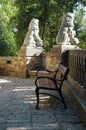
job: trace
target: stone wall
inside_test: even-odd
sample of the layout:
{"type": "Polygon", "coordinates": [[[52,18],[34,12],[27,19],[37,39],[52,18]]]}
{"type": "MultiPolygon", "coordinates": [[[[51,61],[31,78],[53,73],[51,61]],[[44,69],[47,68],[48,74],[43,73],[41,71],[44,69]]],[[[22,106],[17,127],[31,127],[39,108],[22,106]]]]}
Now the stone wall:
{"type": "Polygon", "coordinates": [[[0,75],[11,76],[15,77],[24,78],[26,77],[26,58],[24,57],[0,57],[0,75]]]}
{"type": "Polygon", "coordinates": [[[18,53],[20,54],[16,57],[0,57],[0,75],[9,76],[23,78],[29,78],[29,72],[32,70],[36,70],[40,68],[48,69],[51,70],[55,70],[57,68],[58,64],[61,60],[61,53],[60,46],[56,45],[54,45],[53,48],[51,48],[50,52],[44,53],[46,52],[41,52],[37,53],[37,52],[41,50],[38,49],[37,51],[35,48],[37,54],[38,55],[32,54],[36,52],[32,50],[34,49],[31,49],[28,51],[29,55],[26,55],[26,49],[21,49],[21,53],[18,53]]]}

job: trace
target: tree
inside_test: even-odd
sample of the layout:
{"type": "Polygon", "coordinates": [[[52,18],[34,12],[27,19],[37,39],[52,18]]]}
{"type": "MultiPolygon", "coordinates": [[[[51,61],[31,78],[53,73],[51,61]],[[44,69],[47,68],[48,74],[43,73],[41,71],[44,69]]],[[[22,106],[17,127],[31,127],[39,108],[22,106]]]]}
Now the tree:
{"type": "Polygon", "coordinates": [[[41,0],[20,0],[22,1],[16,0],[15,3],[18,9],[17,18],[18,19],[17,24],[18,32],[16,34],[16,43],[18,43],[18,48],[20,48],[23,43],[24,38],[27,31],[28,25],[31,19],[34,18],[34,17],[39,19],[40,23],[40,35],[44,42],[44,47],[47,52],[50,48],[51,48],[53,44],[56,44],[55,39],[58,32],[58,30],[60,27],[62,18],[64,13],[65,13],[72,10],[72,7],[76,1],[76,0],[46,0],[47,1],[41,0]]]}
{"type": "MultiPolygon", "coordinates": [[[[55,43],[56,45],[55,39],[56,41],[56,36],[61,25],[62,17],[63,19],[63,14],[67,12],[71,12],[73,11],[73,7],[77,1],[78,0],[45,0],[19,0],[0,0],[0,47],[4,49],[1,49],[0,51],[0,55],[16,55],[18,51],[22,45],[28,28],[30,22],[32,18],[36,18],[39,19],[40,35],[41,39],[43,39],[44,43],[44,48],[47,52],[55,43]]],[[[83,31],[83,35],[82,37],[82,32],[77,31],[77,32],[79,37],[82,39],[85,38],[85,33],[86,31],[83,31]]],[[[77,18],[79,18],[81,14],[77,12],[77,18]]],[[[76,27],[77,30],[80,25],[77,22],[76,27]]],[[[82,0],[83,3],[86,4],[86,0],[82,0]]],[[[79,29],[82,30],[82,25],[79,29]]]]}
{"type": "Polygon", "coordinates": [[[75,19],[75,27],[77,31],[77,35],[80,41],[80,42],[79,46],[84,49],[86,49],[86,7],[83,3],[79,2],[77,2],[74,7],[75,19]]]}
{"type": "Polygon", "coordinates": [[[4,49],[1,49],[0,54],[1,55],[15,55],[17,51],[15,40],[15,35],[14,30],[16,22],[15,17],[15,16],[17,10],[15,6],[14,5],[14,0],[1,0],[0,3],[0,34],[1,32],[0,39],[1,39],[0,42],[0,47],[4,49]]]}

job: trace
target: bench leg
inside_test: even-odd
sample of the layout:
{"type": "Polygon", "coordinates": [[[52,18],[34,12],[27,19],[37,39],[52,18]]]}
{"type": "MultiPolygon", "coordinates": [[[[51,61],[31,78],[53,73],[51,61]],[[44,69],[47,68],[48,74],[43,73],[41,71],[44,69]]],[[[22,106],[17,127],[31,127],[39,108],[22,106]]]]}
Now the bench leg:
{"type": "Polygon", "coordinates": [[[37,87],[35,91],[36,92],[37,102],[36,109],[39,109],[39,89],[37,87]]]}
{"type": "Polygon", "coordinates": [[[67,107],[63,96],[61,91],[60,89],[59,94],[62,100],[63,105],[64,103],[64,107],[66,110],[67,107]]]}

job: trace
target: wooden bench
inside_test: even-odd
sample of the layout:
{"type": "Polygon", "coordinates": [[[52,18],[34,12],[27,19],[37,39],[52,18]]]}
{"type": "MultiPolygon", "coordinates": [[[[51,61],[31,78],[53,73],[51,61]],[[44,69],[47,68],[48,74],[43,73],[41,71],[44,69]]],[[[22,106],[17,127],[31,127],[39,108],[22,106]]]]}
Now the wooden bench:
{"type": "Polygon", "coordinates": [[[36,77],[35,83],[36,87],[35,92],[36,92],[37,102],[36,109],[40,108],[39,107],[39,95],[42,94],[47,94],[56,98],[60,100],[64,105],[64,108],[67,108],[64,98],[62,92],[62,88],[64,80],[68,79],[67,78],[67,75],[69,71],[69,68],[65,67],[61,64],[60,63],[55,71],[44,70],[46,73],[49,73],[49,76],[44,75],[46,76],[39,76],[40,71],[42,71],[42,70],[38,70],[36,73],[37,79],[36,77]],[[52,91],[55,91],[59,93],[59,96],[56,96],[51,93],[48,93],[52,91]],[[42,90],[46,90],[44,91],[42,93],[42,90]],[[47,93],[47,90],[49,90],[49,92],[47,93]],[[41,89],[41,93],[40,91],[41,89]]]}

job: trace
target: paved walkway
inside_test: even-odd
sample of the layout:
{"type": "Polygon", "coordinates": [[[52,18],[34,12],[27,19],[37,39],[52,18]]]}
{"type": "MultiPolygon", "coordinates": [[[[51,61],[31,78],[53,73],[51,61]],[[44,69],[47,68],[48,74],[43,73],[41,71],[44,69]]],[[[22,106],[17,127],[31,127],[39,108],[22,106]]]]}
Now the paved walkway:
{"type": "Polygon", "coordinates": [[[2,77],[0,75],[0,130],[86,130],[86,128],[82,122],[77,111],[72,102],[69,96],[65,93],[64,94],[65,98],[67,103],[68,109],[64,110],[62,107],[64,106],[58,100],[55,106],[54,99],[49,99],[51,98],[47,97],[47,101],[44,100],[43,96],[41,96],[40,109],[41,110],[38,110],[34,109],[36,104],[36,98],[34,90],[35,89],[34,80],[28,79],[20,79],[16,78],[2,77]]]}

